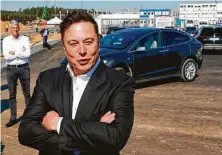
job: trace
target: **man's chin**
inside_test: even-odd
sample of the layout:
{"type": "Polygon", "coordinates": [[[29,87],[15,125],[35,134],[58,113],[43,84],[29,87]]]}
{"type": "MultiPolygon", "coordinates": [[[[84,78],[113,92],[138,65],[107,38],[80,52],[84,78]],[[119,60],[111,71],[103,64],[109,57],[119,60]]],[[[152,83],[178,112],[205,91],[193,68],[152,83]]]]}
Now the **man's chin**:
{"type": "Polygon", "coordinates": [[[92,67],[93,66],[87,66],[89,65],[85,66],[82,66],[78,69],[85,74],[85,73],[89,72],[92,67]]]}

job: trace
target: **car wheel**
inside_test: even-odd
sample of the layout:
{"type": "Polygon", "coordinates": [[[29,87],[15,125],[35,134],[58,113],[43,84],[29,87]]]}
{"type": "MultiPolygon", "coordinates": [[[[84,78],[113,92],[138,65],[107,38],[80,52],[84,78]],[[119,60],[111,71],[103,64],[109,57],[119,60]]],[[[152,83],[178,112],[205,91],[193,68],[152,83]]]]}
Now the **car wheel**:
{"type": "Polygon", "coordinates": [[[124,68],[120,67],[115,67],[116,70],[121,71],[132,77],[132,72],[130,68],[129,68],[127,72],[124,68]]]}
{"type": "Polygon", "coordinates": [[[197,72],[197,66],[196,62],[192,59],[188,59],[184,61],[181,68],[181,76],[182,80],[186,82],[190,82],[194,80],[196,78],[197,72]]]}

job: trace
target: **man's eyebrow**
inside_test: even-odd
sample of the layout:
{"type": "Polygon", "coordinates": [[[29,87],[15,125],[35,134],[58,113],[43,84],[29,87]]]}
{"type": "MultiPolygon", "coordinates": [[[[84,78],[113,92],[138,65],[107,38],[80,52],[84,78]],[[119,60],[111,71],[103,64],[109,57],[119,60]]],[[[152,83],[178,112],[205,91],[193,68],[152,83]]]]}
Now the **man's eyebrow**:
{"type": "MultiPolygon", "coordinates": [[[[89,40],[95,41],[94,40],[96,39],[92,37],[87,37],[89,38],[85,38],[83,41],[83,42],[89,40]]],[[[74,39],[70,39],[67,41],[68,43],[73,42],[79,42],[79,41],[74,39]]]]}
{"type": "Polygon", "coordinates": [[[95,38],[91,37],[87,37],[89,38],[86,38],[82,41],[93,40],[94,42],[95,38]]]}
{"type": "Polygon", "coordinates": [[[78,42],[78,41],[74,39],[71,39],[67,41],[68,43],[73,42],[78,42]]]}

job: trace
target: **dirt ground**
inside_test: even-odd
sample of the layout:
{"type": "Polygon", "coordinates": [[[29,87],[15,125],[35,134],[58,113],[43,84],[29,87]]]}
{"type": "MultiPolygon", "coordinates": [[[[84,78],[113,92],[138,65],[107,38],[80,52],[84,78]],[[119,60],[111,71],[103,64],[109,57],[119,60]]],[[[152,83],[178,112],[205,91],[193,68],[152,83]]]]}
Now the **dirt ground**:
{"type": "MultiPolygon", "coordinates": [[[[135,99],[135,119],[132,133],[128,142],[122,151],[123,155],[202,155],[217,155],[222,154],[222,55],[214,55],[204,54],[204,63],[195,82],[187,83],[181,82],[179,78],[176,77],[137,84],[135,99]]],[[[1,103],[2,107],[1,124],[1,139],[4,155],[33,155],[37,154],[37,151],[19,144],[17,137],[18,124],[9,128],[5,128],[5,124],[8,121],[10,114],[8,107],[8,90],[4,88],[6,84],[6,76],[5,71],[2,71],[1,80],[1,103]]],[[[31,91],[33,91],[38,74],[42,71],[59,65],[60,58],[64,55],[61,44],[55,47],[51,50],[47,50],[37,53],[31,57],[31,91]]],[[[19,83],[17,96],[18,104],[18,116],[22,115],[24,108],[24,100],[19,83]]]]}

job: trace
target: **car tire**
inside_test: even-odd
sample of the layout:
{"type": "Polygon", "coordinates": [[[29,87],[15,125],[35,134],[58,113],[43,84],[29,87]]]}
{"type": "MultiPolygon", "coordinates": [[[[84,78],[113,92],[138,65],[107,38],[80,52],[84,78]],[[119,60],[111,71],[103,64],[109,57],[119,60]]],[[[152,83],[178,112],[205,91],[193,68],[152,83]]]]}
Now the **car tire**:
{"type": "Polygon", "coordinates": [[[115,67],[116,70],[121,71],[132,77],[132,71],[130,67],[128,67],[128,71],[127,71],[122,67],[115,67]]]}
{"type": "Polygon", "coordinates": [[[198,69],[197,64],[193,59],[189,58],[190,59],[186,59],[183,63],[181,67],[180,75],[182,80],[186,82],[189,82],[194,81],[197,75],[197,71],[198,69]]]}

